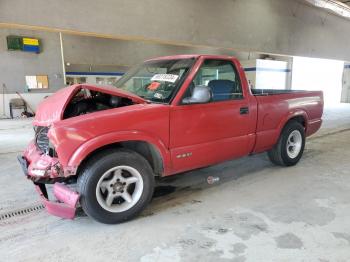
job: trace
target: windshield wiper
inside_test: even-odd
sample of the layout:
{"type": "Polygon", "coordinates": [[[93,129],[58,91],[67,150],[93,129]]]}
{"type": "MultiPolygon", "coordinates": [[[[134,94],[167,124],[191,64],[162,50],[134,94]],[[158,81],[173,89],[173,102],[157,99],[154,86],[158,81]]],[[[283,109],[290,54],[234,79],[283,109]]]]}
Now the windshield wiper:
{"type": "Polygon", "coordinates": [[[148,103],[152,103],[152,101],[148,99],[144,96],[140,95],[136,95],[142,98],[148,103]]]}

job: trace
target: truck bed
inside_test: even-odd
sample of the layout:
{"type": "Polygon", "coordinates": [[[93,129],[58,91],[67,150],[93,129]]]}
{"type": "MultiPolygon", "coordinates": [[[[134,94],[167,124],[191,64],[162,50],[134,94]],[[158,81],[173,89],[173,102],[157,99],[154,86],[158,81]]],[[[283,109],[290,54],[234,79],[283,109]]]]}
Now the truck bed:
{"type": "Polygon", "coordinates": [[[321,119],[323,111],[323,93],[319,91],[289,90],[256,89],[250,90],[256,99],[258,107],[258,115],[256,133],[257,133],[256,150],[258,153],[269,149],[277,142],[281,129],[289,118],[295,115],[303,116],[305,120],[304,124],[306,131],[306,136],[309,136],[318,130],[321,124],[321,119]]]}
{"type": "Polygon", "coordinates": [[[308,92],[305,90],[292,90],[270,89],[251,89],[252,94],[255,96],[266,96],[271,95],[286,94],[293,93],[304,92],[308,92]]]}

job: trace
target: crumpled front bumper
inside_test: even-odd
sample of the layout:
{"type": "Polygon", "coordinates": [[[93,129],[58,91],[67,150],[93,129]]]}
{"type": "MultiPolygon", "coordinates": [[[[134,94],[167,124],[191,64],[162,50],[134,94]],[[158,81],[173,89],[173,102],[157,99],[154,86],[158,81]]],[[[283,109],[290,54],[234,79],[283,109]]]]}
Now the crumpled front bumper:
{"type": "MultiPolygon", "coordinates": [[[[26,176],[35,182],[40,179],[41,180],[44,178],[52,178],[63,177],[63,171],[58,159],[58,158],[50,156],[39,151],[33,140],[31,141],[24,152],[22,156],[18,156],[25,161],[27,165],[26,168],[26,176]]],[[[19,160],[23,170],[23,164],[19,158],[19,160]]]]}
{"type": "Polygon", "coordinates": [[[69,219],[73,219],[75,216],[76,209],[79,199],[79,194],[67,186],[61,183],[55,183],[53,187],[53,194],[56,199],[51,202],[48,197],[46,186],[44,183],[40,182],[43,178],[42,176],[38,177],[33,172],[33,170],[41,168],[46,171],[44,177],[53,178],[57,177],[55,172],[57,163],[55,159],[45,155],[39,153],[32,143],[30,144],[24,154],[17,157],[20,164],[23,172],[26,176],[26,177],[34,182],[37,192],[38,192],[46,210],[51,214],[60,217],[69,219]],[[43,166],[43,162],[46,163],[43,166]],[[27,160],[30,159],[30,162],[27,160]]]}
{"type": "Polygon", "coordinates": [[[79,198],[79,194],[71,189],[65,185],[60,183],[55,183],[53,187],[53,193],[57,201],[50,201],[47,196],[46,187],[44,191],[43,188],[46,184],[39,184],[41,185],[36,184],[36,189],[39,194],[47,212],[53,215],[64,218],[68,219],[72,219],[75,217],[76,209],[79,198]]]}

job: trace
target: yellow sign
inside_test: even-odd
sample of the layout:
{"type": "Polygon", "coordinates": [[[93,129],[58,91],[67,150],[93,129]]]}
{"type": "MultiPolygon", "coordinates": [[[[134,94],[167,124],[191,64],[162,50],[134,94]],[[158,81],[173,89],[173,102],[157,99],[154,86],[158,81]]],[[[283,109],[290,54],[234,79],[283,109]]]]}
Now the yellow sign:
{"type": "Polygon", "coordinates": [[[38,39],[28,38],[23,38],[23,44],[26,45],[38,46],[39,45],[39,41],[38,39]]]}

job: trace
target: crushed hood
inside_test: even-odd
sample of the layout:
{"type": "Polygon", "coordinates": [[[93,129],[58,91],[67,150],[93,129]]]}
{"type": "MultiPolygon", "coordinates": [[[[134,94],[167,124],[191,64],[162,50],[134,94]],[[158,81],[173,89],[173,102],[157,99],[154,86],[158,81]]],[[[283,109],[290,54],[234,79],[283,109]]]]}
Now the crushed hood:
{"type": "Polygon", "coordinates": [[[79,90],[83,88],[88,89],[94,91],[102,92],[110,95],[123,97],[131,99],[134,103],[144,103],[147,101],[142,98],[126,91],[113,87],[103,86],[99,86],[84,84],[79,84],[75,85],[69,86],[62,89],[50,96],[45,99],[40,103],[36,112],[35,118],[33,124],[37,126],[48,126],[57,121],[61,120],[63,116],[64,111],[67,105],[72,98],[79,90]]]}

